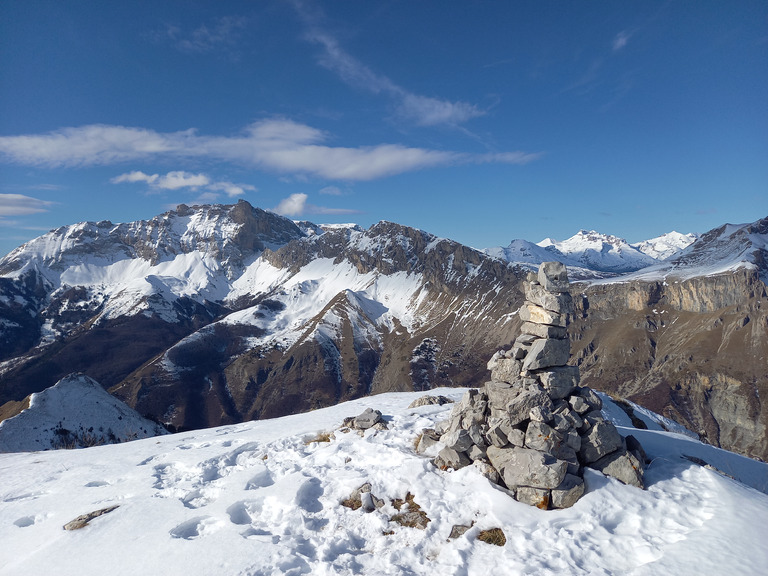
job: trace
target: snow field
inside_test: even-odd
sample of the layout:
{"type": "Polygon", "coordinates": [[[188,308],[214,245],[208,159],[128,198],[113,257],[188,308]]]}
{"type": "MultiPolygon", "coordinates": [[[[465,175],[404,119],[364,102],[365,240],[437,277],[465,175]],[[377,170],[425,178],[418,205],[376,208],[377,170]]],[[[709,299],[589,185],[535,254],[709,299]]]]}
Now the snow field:
{"type": "MultiPolygon", "coordinates": [[[[768,475],[767,465],[706,446],[686,437],[657,430],[619,430],[636,435],[654,460],[647,471],[645,492],[587,470],[587,494],[571,509],[545,512],[514,501],[470,468],[442,473],[413,451],[413,441],[421,429],[447,417],[452,405],[406,409],[418,393],[374,396],[306,414],[185,433],[84,450],[0,455],[0,574],[180,574],[234,574],[252,576],[282,574],[721,574],[759,574],[768,561],[761,528],[768,520],[768,496],[711,470],[680,458],[681,452],[726,465],[754,484],[768,475]],[[336,433],[331,442],[315,442],[318,433],[334,430],[346,416],[357,415],[368,406],[382,410],[390,430],[336,433]],[[430,519],[425,531],[391,522],[394,498],[403,499],[409,491],[430,519]],[[367,481],[374,495],[385,500],[384,508],[370,513],[346,508],[340,502],[367,481]],[[79,531],[63,531],[62,526],[77,516],[115,504],[120,506],[79,531]],[[508,541],[499,548],[476,540],[481,529],[502,527],[508,541]],[[453,525],[475,524],[460,538],[448,540],[453,525]]],[[[440,389],[433,392],[459,399],[463,389],[440,389]]],[[[612,404],[606,403],[609,415],[620,416],[612,404]]]]}

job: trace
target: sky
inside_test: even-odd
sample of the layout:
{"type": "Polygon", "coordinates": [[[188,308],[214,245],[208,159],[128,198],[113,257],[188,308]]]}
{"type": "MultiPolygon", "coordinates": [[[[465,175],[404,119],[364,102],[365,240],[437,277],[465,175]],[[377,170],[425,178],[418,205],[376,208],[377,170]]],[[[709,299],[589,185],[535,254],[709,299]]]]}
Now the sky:
{"type": "Polygon", "coordinates": [[[420,1],[286,0],[201,2],[195,1],[0,0],[0,255],[52,228],[85,220],[123,222],[150,218],[180,204],[247,202],[292,218],[322,223],[355,222],[365,227],[386,219],[480,248],[505,245],[515,238],[564,240],[584,228],[638,242],[671,231],[701,233],[722,224],[751,222],[768,215],[768,3],[763,1],[595,2],[420,1]]]}

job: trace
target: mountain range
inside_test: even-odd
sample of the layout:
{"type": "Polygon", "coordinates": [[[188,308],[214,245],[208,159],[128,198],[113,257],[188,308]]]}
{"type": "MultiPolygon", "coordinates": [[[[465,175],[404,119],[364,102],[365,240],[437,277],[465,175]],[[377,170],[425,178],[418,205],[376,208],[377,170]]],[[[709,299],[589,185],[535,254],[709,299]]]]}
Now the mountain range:
{"type": "Polygon", "coordinates": [[[16,249],[0,261],[0,419],[19,413],[29,395],[43,390],[72,372],[84,372],[134,409],[173,430],[201,428],[305,411],[380,392],[424,390],[439,386],[477,386],[487,380],[486,360],[517,337],[520,321],[516,313],[523,300],[521,281],[530,269],[543,260],[561,260],[569,267],[577,311],[570,325],[573,364],[579,364],[584,382],[595,388],[637,400],[699,432],[707,441],[754,457],[767,458],[768,412],[758,398],[768,395],[766,315],[762,300],[766,297],[768,219],[740,226],[726,225],[697,237],[674,234],[631,246],[619,238],[583,231],[563,242],[547,240],[538,245],[519,240],[509,246],[481,251],[392,222],[381,222],[366,230],[353,225],[328,227],[289,220],[241,201],[234,205],[183,206],[149,220],[124,224],[82,223],[56,229],[16,249]]]}

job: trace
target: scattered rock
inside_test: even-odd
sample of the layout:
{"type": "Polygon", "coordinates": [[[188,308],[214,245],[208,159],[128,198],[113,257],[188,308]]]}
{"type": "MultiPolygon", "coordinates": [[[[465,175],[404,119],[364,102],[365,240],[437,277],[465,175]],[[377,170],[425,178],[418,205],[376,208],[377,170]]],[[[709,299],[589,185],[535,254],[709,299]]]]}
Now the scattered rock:
{"type": "Polygon", "coordinates": [[[64,525],[63,529],[68,531],[81,529],[88,525],[91,520],[100,516],[108,513],[117,509],[120,505],[114,505],[79,516],[73,520],[64,525]]]}
{"type": "Polygon", "coordinates": [[[427,396],[422,396],[413,401],[407,408],[411,409],[429,405],[443,405],[449,403],[453,403],[453,401],[445,396],[439,395],[438,396],[426,395],[427,396]]]}
{"type": "Polygon", "coordinates": [[[360,430],[365,430],[372,427],[381,421],[382,417],[382,413],[380,411],[368,408],[353,420],[353,427],[360,430]]]}

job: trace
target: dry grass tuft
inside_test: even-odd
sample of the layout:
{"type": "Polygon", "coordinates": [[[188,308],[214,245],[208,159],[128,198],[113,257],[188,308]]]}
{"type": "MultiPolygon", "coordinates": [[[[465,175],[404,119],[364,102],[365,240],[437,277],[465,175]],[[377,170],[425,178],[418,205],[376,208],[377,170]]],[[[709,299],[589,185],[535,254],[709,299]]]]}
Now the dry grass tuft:
{"type": "Polygon", "coordinates": [[[477,537],[480,541],[490,544],[498,546],[504,546],[506,543],[506,537],[504,533],[501,528],[494,528],[486,530],[480,532],[477,537]]]}

